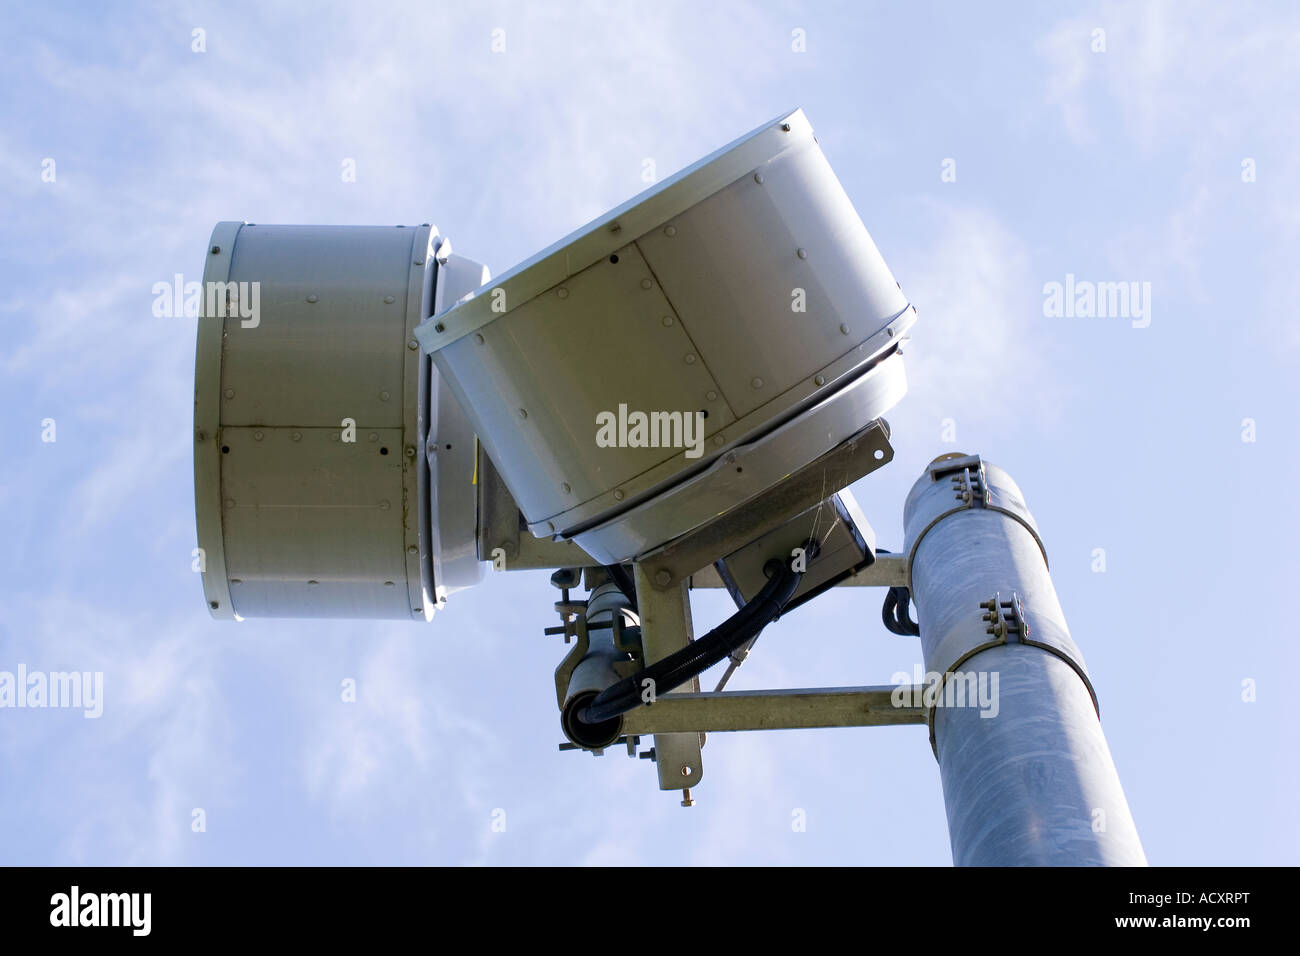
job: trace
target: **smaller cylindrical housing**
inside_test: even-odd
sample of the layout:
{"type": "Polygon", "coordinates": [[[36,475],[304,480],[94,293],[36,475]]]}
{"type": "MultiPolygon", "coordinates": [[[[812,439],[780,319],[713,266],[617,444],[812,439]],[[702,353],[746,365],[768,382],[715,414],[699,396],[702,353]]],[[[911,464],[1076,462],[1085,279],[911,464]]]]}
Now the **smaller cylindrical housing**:
{"type": "Polygon", "coordinates": [[[603,691],[625,677],[615,668],[618,664],[630,661],[627,650],[620,650],[615,641],[614,618],[631,609],[631,602],[614,583],[607,583],[598,586],[592,593],[587,609],[588,651],[575,667],[570,677],[562,711],[562,728],[570,741],[586,749],[599,749],[614,743],[622,733],[623,716],[592,724],[582,723],[576,715],[585,708],[603,691]],[[611,625],[602,627],[592,625],[611,625]]]}

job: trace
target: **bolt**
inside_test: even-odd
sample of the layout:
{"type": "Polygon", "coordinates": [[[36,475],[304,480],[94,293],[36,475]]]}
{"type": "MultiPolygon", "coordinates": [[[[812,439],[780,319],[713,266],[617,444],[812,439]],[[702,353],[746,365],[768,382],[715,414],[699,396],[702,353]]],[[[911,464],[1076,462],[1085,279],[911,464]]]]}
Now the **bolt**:
{"type": "Polygon", "coordinates": [[[388,295],[383,298],[383,302],[386,304],[391,304],[395,301],[395,297],[391,295],[388,295]]]}
{"type": "Polygon", "coordinates": [[[689,765],[683,765],[681,768],[681,775],[688,778],[691,774],[691,769],[689,765]]]}
{"type": "Polygon", "coordinates": [[[764,383],[763,379],[760,377],[756,377],[751,380],[751,387],[755,389],[759,389],[763,387],[764,383]]]}
{"type": "Polygon", "coordinates": [[[814,381],[817,386],[823,386],[825,383],[825,378],[822,374],[815,375],[814,381]]]}
{"type": "Polygon", "coordinates": [[[387,510],[391,507],[389,501],[385,500],[381,500],[378,504],[380,510],[387,510]]]}
{"type": "Polygon", "coordinates": [[[675,236],[677,232],[676,226],[672,225],[668,225],[664,231],[665,235],[671,238],[675,236]]]}
{"type": "Polygon", "coordinates": [[[263,432],[259,431],[255,431],[254,436],[255,440],[260,441],[263,439],[263,432]]]}
{"type": "Polygon", "coordinates": [[[640,282],[640,287],[644,290],[648,290],[652,288],[653,284],[650,278],[643,278],[640,282]]]}
{"type": "Polygon", "coordinates": [[[409,350],[414,350],[418,349],[419,345],[418,340],[413,339],[408,342],[407,346],[409,350]]]}
{"type": "Polygon", "coordinates": [[[228,388],[224,390],[224,395],[226,399],[233,399],[235,395],[235,392],[233,388],[228,388]]]}
{"type": "Polygon", "coordinates": [[[841,333],[846,335],[850,332],[846,323],[841,323],[839,327],[841,333]]]}
{"type": "Polygon", "coordinates": [[[755,173],[753,178],[756,183],[760,185],[764,184],[764,176],[760,173],[755,173]]]}
{"type": "Polygon", "coordinates": [[[672,575],[667,569],[662,569],[657,571],[654,577],[655,584],[661,587],[664,587],[670,584],[672,580],[672,575]]]}
{"type": "Polygon", "coordinates": [[[379,397],[381,400],[386,402],[390,400],[390,394],[387,390],[379,392],[379,397]]]}
{"type": "Polygon", "coordinates": [[[315,294],[310,294],[306,299],[307,302],[313,304],[318,302],[318,296],[315,294]]]}
{"type": "Polygon", "coordinates": [[[624,500],[625,496],[625,492],[621,489],[615,489],[613,496],[615,500],[620,501],[624,500]]]}
{"type": "Polygon", "coordinates": [[[684,360],[686,364],[691,365],[696,362],[696,357],[693,353],[689,353],[685,355],[684,360]]]}
{"type": "Polygon", "coordinates": [[[219,245],[214,245],[211,249],[211,254],[216,255],[220,253],[221,249],[219,245]]]}
{"type": "Polygon", "coordinates": [[[480,333],[475,333],[475,339],[476,343],[480,345],[484,344],[485,340],[484,336],[480,333]]]}
{"type": "Polygon", "coordinates": [[[664,327],[670,327],[674,324],[674,320],[672,316],[666,315],[662,317],[661,322],[664,327]]]}
{"type": "Polygon", "coordinates": [[[560,287],[557,291],[557,297],[561,299],[567,298],[570,292],[564,287],[560,287]]]}
{"type": "Polygon", "coordinates": [[[563,494],[567,495],[571,493],[571,486],[567,483],[561,483],[561,489],[563,494]]]}
{"type": "Polygon", "coordinates": [[[685,807],[689,807],[693,806],[695,802],[691,796],[691,792],[689,788],[684,788],[682,792],[683,798],[681,801],[681,806],[685,807]]]}
{"type": "Polygon", "coordinates": [[[796,253],[797,257],[801,259],[807,259],[807,253],[804,248],[797,248],[796,253]]]}
{"type": "Polygon", "coordinates": [[[415,545],[410,545],[407,549],[407,554],[414,555],[418,554],[418,547],[415,545]]]}
{"type": "Polygon", "coordinates": [[[302,437],[302,432],[293,432],[291,436],[292,440],[296,442],[300,441],[302,437]]]}
{"type": "Polygon", "coordinates": [[[520,408],[518,411],[521,419],[526,419],[528,416],[526,409],[520,408]]]}

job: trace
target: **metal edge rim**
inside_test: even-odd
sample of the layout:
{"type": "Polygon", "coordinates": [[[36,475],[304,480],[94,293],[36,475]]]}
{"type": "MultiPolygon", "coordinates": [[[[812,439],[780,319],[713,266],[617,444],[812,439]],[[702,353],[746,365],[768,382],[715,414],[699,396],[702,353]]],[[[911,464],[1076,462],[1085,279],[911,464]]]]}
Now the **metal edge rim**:
{"type": "Polygon", "coordinates": [[[225,318],[205,316],[207,290],[212,282],[228,282],[231,270],[235,243],[245,223],[241,221],[222,221],[215,226],[207,248],[196,335],[194,432],[194,471],[196,530],[203,563],[202,580],[205,598],[212,618],[220,620],[239,620],[230,591],[225,560],[221,465],[221,411],[220,396],[225,318]]]}
{"type": "Polygon", "coordinates": [[[402,388],[403,396],[402,489],[405,502],[403,546],[406,552],[407,584],[411,619],[431,621],[436,605],[432,539],[424,532],[430,521],[428,494],[427,458],[422,454],[428,425],[427,413],[422,413],[420,403],[427,399],[428,378],[421,366],[426,357],[421,350],[407,347],[432,300],[436,280],[434,250],[436,232],[430,225],[421,225],[413,230],[408,263],[407,303],[402,346],[404,355],[402,388]]]}
{"type": "MultiPolygon", "coordinates": [[[[906,388],[902,359],[894,353],[843,388],[755,441],[733,449],[731,454],[714,460],[708,469],[627,511],[596,525],[566,534],[595,557],[608,550],[600,543],[607,538],[618,540],[624,536],[624,526],[656,513],[673,513],[681,519],[675,535],[686,534],[714,516],[705,514],[692,517],[681,499],[683,493],[697,490],[702,484],[714,481],[734,464],[744,461],[751,470],[761,461],[778,470],[789,465],[781,460],[779,435],[793,428],[804,429],[852,410],[861,390],[873,386],[884,390],[885,398],[875,414],[867,416],[867,421],[877,418],[898,402],[906,388]],[[897,396],[888,400],[892,389],[902,389],[897,396]]],[[[823,454],[851,436],[845,435],[824,443],[823,454]]],[[[861,415],[854,412],[855,430],[861,427],[861,415]]],[[[626,559],[607,554],[611,561],[626,559]]]]}

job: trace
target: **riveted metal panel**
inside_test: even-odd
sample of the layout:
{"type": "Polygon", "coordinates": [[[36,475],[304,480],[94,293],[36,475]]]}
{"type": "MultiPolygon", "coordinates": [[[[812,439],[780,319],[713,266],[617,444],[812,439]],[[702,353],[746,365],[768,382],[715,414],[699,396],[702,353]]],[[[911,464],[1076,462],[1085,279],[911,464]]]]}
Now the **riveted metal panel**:
{"type": "Polygon", "coordinates": [[[404,512],[416,503],[404,500],[402,484],[401,428],[360,429],[357,443],[342,442],[339,428],[238,427],[223,429],[222,482],[227,571],[235,607],[245,617],[409,618],[404,512]]]}
{"type": "Polygon", "coordinates": [[[907,302],[816,142],[809,141],[783,154],[636,241],[705,361],[718,377],[725,400],[741,417],[772,401],[882,329],[907,308],[907,302]],[[736,315],[744,319],[738,330],[736,315]]]}
{"type": "Polygon", "coordinates": [[[260,281],[262,321],[247,329],[240,321],[227,322],[223,366],[224,396],[222,422],[234,426],[265,424],[273,420],[286,424],[334,426],[345,416],[374,427],[402,427],[406,325],[413,240],[418,229],[385,227],[316,227],[259,225],[241,229],[230,273],[231,281],[260,281]]]}
{"type": "Polygon", "coordinates": [[[673,457],[690,466],[685,447],[606,447],[598,443],[598,416],[604,413],[618,418],[621,404],[627,413],[676,412],[682,417],[704,411],[705,436],[711,436],[735,420],[718,393],[718,386],[634,246],[617,251],[618,263],[606,259],[571,277],[555,290],[519,306],[507,322],[491,324],[447,350],[474,353],[462,366],[459,386],[473,399],[479,434],[494,464],[504,473],[527,474],[533,479],[524,484],[524,512],[549,516],[564,511],[673,457]],[[581,375],[559,373],[566,365],[585,355],[600,358],[586,364],[581,375]],[[516,440],[505,442],[495,440],[503,432],[516,440]]]}

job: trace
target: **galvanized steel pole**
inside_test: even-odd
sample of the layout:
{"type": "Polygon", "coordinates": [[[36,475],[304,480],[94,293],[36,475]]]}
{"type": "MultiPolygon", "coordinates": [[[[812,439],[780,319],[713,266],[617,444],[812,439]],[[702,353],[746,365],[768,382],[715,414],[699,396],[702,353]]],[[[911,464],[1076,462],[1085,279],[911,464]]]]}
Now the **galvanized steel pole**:
{"type": "Polygon", "coordinates": [[[936,678],[929,699],[931,738],[940,769],[955,865],[1146,865],[1146,858],[1103,733],[1083,658],[1071,638],[1048,569],[1040,538],[1018,487],[1004,471],[973,456],[948,456],[935,461],[909,492],[904,515],[911,592],[917,608],[925,667],[936,678]]]}

